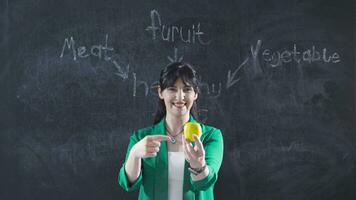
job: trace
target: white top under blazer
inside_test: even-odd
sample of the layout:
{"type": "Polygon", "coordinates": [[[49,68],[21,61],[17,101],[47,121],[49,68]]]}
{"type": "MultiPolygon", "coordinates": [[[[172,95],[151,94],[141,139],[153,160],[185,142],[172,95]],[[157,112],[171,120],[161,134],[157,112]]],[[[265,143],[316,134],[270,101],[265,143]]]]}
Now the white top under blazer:
{"type": "Polygon", "coordinates": [[[185,159],[184,152],[170,152],[169,150],[168,155],[168,200],[182,200],[183,198],[183,187],[184,167],[185,159]]]}

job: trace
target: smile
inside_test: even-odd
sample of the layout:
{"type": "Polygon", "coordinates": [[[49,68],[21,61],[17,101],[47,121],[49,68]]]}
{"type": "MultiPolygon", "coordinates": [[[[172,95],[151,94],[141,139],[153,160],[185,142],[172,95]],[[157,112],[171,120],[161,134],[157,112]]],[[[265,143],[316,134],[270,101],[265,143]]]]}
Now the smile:
{"type": "Polygon", "coordinates": [[[185,107],[186,103],[180,102],[176,102],[178,103],[173,103],[174,106],[178,108],[182,108],[185,107]]]}

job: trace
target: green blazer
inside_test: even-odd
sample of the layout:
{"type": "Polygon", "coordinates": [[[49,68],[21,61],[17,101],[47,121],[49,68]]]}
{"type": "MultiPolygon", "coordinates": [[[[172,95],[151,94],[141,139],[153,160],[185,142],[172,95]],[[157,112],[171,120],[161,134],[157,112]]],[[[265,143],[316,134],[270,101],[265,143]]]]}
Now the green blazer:
{"type": "MultiPolygon", "coordinates": [[[[209,175],[204,179],[197,181],[193,181],[188,170],[189,164],[185,161],[184,171],[183,192],[183,199],[186,200],[201,199],[210,200],[214,199],[213,191],[215,182],[217,181],[219,169],[221,165],[223,157],[223,138],[220,130],[213,127],[201,124],[202,132],[201,140],[204,146],[206,154],[206,163],[209,170],[209,175]]],[[[165,141],[161,143],[160,151],[158,152],[156,157],[146,158],[142,158],[141,173],[137,180],[132,184],[130,184],[124,169],[125,163],[121,167],[118,178],[119,185],[126,191],[133,191],[139,188],[139,199],[144,199],[167,200],[168,196],[168,175],[167,142],[165,141]]],[[[160,122],[150,127],[142,128],[137,131],[132,133],[129,143],[126,155],[125,162],[133,145],[148,135],[165,135],[164,117],[160,122]]],[[[195,122],[194,118],[191,116],[189,120],[195,122]]]]}

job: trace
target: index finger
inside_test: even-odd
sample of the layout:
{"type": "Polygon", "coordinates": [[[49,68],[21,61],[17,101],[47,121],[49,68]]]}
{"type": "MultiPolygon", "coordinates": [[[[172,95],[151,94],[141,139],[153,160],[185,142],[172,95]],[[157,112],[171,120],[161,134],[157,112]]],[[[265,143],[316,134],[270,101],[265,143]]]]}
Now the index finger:
{"type": "Polygon", "coordinates": [[[149,137],[155,141],[159,141],[160,142],[162,141],[166,141],[170,140],[170,137],[166,135],[153,135],[149,137]]]}
{"type": "Polygon", "coordinates": [[[203,152],[204,148],[202,143],[200,139],[197,135],[194,134],[193,137],[195,141],[195,145],[198,147],[199,151],[203,152]]]}

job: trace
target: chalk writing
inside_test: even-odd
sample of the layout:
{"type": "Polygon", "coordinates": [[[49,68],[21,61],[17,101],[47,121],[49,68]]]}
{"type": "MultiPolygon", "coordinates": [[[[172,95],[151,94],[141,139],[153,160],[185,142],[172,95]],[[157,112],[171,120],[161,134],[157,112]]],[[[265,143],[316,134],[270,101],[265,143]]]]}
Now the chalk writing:
{"type": "Polygon", "coordinates": [[[208,109],[199,108],[198,111],[199,118],[202,123],[206,123],[208,119],[208,109]]]}
{"type": "Polygon", "coordinates": [[[73,141],[69,141],[68,143],[58,146],[52,148],[50,152],[51,163],[63,165],[64,164],[68,164],[71,166],[74,173],[79,173],[80,168],[78,167],[81,165],[87,163],[91,161],[99,161],[107,159],[112,157],[114,153],[114,150],[119,148],[119,143],[122,138],[120,135],[112,134],[107,135],[90,135],[85,138],[86,142],[80,144],[73,141]]]}
{"type": "Polygon", "coordinates": [[[114,74],[118,76],[119,76],[124,79],[124,80],[128,78],[129,66],[129,64],[127,65],[125,69],[123,69],[114,59],[113,63],[118,71],[115,73],[114,74]]]}
{"type": "Polygon", "coordinates": [[[88,54],[87,49],[85,46],[79,46],[77,49],[76,46],[75,41],[71,35],[70,39],[66,38],[65,37],[60,56],[60,58],[62,58],[66,49],[71,49],[72,51],[73,56],[73,60],[77,60],[77,56],[81,58],[85,58],[91,56],[89,55],[94,56],[99,58],[101,60],[104,54],[104,60],[108,61],[112,59],[109,55],[108,57],[108,51],[114,51],[113,47],[108,47],[108,34],[106,34],[105,43],[104,45],[98,44],[100,45],[92,45],[88,54]]]}
{"type": "Polygon", "coordinates": [[[216,98],[220,96],[222,88],[222,83],[219,83],[218,86],[219,86],[218,90],[215,90],[215,85],[214,83],[210,85],[207,83],[203,82],[200,84],[201,92],[204,94],[208,97],[212,98],[216,98]]]}
{"type": "MultiPolygon", "coordinates": [[[[240,73],[242,69],[248,66],[252,69],[252,72],[255,77],[263,73],[260,63],[259,58],[262,57],[264,62],[268,65],[274,68],[282,65],[285,63],[296,62],[299,64],[302,62],[310,63],[314,62],[337,63],[341,62],[340,55],[336,52],[330,54],[325,48],[320,51],[316,50],[315,46],[302,52],[299,51],[296,44],[293,45],[293,50],[277,51],[273,52],[269,49],[262,49],[262,40],[258,40],[255,46],[251,45],[250,48],[250,52],[243,62],[233,70],[229,69],[227,73],[226,83],[219,82],[217,85],[213,84],[202,83],[201,85],[203,93],[212,98],[216,98],[220,96],[222,92],[222,85],[224,84],[224,89],[228,90],[241,80],[239,73],[240,73]]],[[[66,50],[70,50],[73,60],[88,58],[89,56],[93,56],[112,64],[115,69],[114,74],[125,80],[129,79],[130,64],[128,64],[124,68],[108,54],[113,52],[114,48],[108,46],[108,34],[105,35],[105,44],[99,44],[93,45],[87,49],[87,46],[82,46],[76,47],[76,43],[73,37],[65,38],[61,51],[60,58],[63,58],[66,50]]],[[[132,74],[133,80],[133,96],[136,97],[139,88],[143,89],[144,96],[148,96],[150,93],[156,95],[157,91],[151,91],[157,88],[157,82],[150,84],[142,80],[137,80],[137,75],[134,71],[132,74]]],[[[157,39],[157,30],[162,30],[162,40],[165,40],[163,33],[165,25],[162,25],[160,16],[157,10],[151,10],[151,26],[147,27],[145,31],[152,31],[152,39],[157,39]]],[[[179,62],[183,60],[183,55],[179,56],[178,53],[178,49],[174,46],[174,56],[167,56],[167,59],[171,62],[179,62]]],[[[208,44],[203,42],[201,37],[204,33],[199,30],[192,29],[193,36],[190,42],[194,43],[196,35],[201,44],[208,44]]],[[[182,30],[182,27],[180,28],[172,26],[172,38],[167,40],[173,42],[175,41],[174,30],[182,30]]],[[[190,35],[190,29],[187,34],[190,35]]],[[[182,32],[179,33],[182,37],[182,32]]],[[[200,27],[199,23],[197,27],[200,27]]],[[[193,28],[195,27],[193,23],[193,28]]]]}
{"type": "Polygon", "coordinates": [[[176,48],[174,48],[174,58],[172,58],[169,56],[167,56],[168,59],[171,63],[176,62],[181,62],[183,60],[183,56],[180,56],[178,60],[178,49],[176,48]]]}
{"type": "Polygon", "coordinates": [[[310,64],[310,63],[314,62],[335,63],[339,63],[341,60],[340,55],[336,52],[330,54],[326,48],[322,48],[322,52],[316,50],[314,44],[311,49],[307,49],[301,52],[297,49],[297,45],[295,43],[293,46],[293,50],[276,51],[274,52],[269,49],[264,49],[262,53],[263,59],[266,62],[272,67],[275,67],[280,66],[284,63],[296,62],[297,63],[305,62],[310,64]]]}
{"type": "Polygon", "coordinates": [[[151,92],[151,94],[157,94],[157,90],[159,82],[157,81],[154,82],[149,85],[146,81],[138,80],[137,81],[136,73],[133,73],[133,96],[135,97],[137,96],[137,92],[138,88],[143,87],[144,95],[144,96],[148,96],[149,94],[150,89],[154,89],[156,91],[151,92]]]}
{"type": "MultiPolygon", "coordinates": [[[[270,140],[267,140],[265,147],[261,147],[254,149],[249,149],[244,148],[240,150],[234,151],[232,155],[234,160],[238,160],[242,163],[246,162],[247,163],[255,162],[257,163],[265,159],[271,159],[278,155],[282,162],[287,162],[291,156],[294,160],[298,159],[301,161],[305,159],[310,159],[313,152],[309,147],[305,145],[303,141],[292,141],[288,144],[284,144],[281,142],[278,144],[272,144],[270,140]]],[[[255,146],[259,146],[256,143],[255,146]]]]}
{"type": "Polygon", "coordinates": [[[77,58],[83,58],[81,59],[88,58],[89,56],[93,56],[96,57],[100,60],[105,60],[103,61],[110,62],[114,67],[118,71],[114,74],[120,77],[124,80],[128,79],[129,68],[129,64],[124,68],[120,66],[116,60],[112,59],[113,58],[109,55],[109,52],[115,51],[113,47],[108,47],[108,34],[106,34],[105,40],[105,44],[93,45],[88,49],[90,49],[89,53],[86,47],[87,46],[80,46],[76,49],[76,43],[72,35],[70,38],[66,38],[65,37],[60,56],[62,59],[64,55],[66,50],[71,50],[74,62],[75,61],[77,61],[77,58]]]}
{"type": "MultiPolygon", "coordinates": [[[[132,74],[133,80],[133,94],[132,92],[133,97],[146,97],[149,95],[157,95],[157,89],[159,84],[158,80],[151,83],[149,83],[146,81],[137,79],[137,75],[134,71],[132,74]],[[142,91],[143,95],[140,95],[138,91],[142,91]]],[[[222,91],[222,84],[221,82],[217,84],[218,86],[217,88],[214,83],[209,85],[208,83],[204,82],[200,83],[201,93],[207,97],[214,98],[215,98],[219,97],[222,91]]]]}
{"type": "Polygon", "coordinates": [[[158,38],[162,40],[163,41],[171,42],[175,42],[177,40],[181,41],[185,43],[194,44],[196,43],[196,39],[201,45],[207,45],[212,41],[209,41],[205,42],[202,37],[206,34],[205,33],[201,31],[200,23],[196,24],[192,24],[190,28],[185,28],[181,26],[169,26],[165,24],[162,24],[161,18],[160,15],[157,10],[151,10],[150,14],[151,24],[151,25],[146,27],[146,31],[150,32],[152,35],[152,40],[156,40],[158,38]]]}
{"type": "Polygon", "coordinates": [[[255,49],[251,44],[251,46],[250,50],[253,62],[252,69],[253,67],[253,74],[254,76],[258,76],[258,75],[262,74],[262,70],[259,64],[258,55],[258,51],[259,53],[262,43],[262,41],[260,40],[258,40],[255,49]]]}
{"type": "Polygon", "coordinates": [[[299,64],[302,62],[309,63],[316,62],[333,63],[337,63],[341,62],[340,55],[336,52],[329,54],[326,48],[323,49],[321,53],[315,49],[315,47],[313,44],[311,49],[308,49],[302,52],[298,51],[295,43],[293,47],[293,50],[289,51],[287,50],[280,52],[279,51],[273,52],[269,49],[265,49],[261,50],[262,45],[262,40],[257,40],[256,46],[250,45],[250,53],[240,65],[232,72],[232,70],[228,70],[227,76],[226,89],[230,89],[233,85],[240,81],[240,78],[235,78],[236,74],[245,66],[247,66],[248,61],[252,62],[249,66],[252,68],[252,72],[255,77],[262,74],[262,69],[259,63],[259,56],[262,55],[263,59],[269,66],[273,68],[281,66],[285,63],[289,63],[293,61],[299,64]],[[261,51],[263,52],[260,54],[261,51]]]}
{"type": "Polygon", "coordinates": [[[237,72],[238,72],[243,68],[241,67],[245,66],[249,59],[249,57],[247,57],[243,63],[235,69],[233,73],[231,75],[231,70],[228,71],[227,79],[226,88],[227,89],[228,89],[233,86],[233,85],[239,81],[240,81],[240,78],[238,78],[234,80],[235,77],[237,72]]]}

